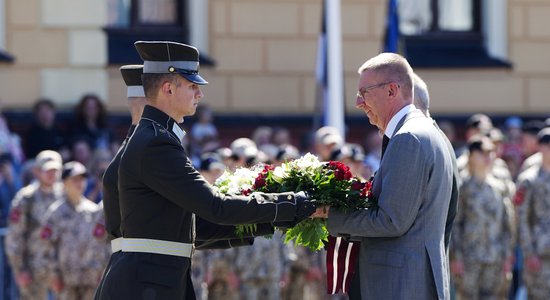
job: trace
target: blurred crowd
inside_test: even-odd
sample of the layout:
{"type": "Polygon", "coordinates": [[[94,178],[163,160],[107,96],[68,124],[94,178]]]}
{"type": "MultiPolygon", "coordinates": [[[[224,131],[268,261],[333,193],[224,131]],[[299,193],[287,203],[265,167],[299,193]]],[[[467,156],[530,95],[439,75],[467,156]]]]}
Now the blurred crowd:
{"type": "MultiPolygon", "coordinates": [[[[66,130],[59,130],[54,102],[40,98],[33,107],[33,121],[27,135],[21,137],[10,131],[4,117],[0,115],[0,224],[2,241],[0,251],[0,299],[87,299],[91,297],[109,257],[110,250],[103,225],[101,176],[120,145],[107,121],[107,113],[101,99],[94,94],[83,96],[75,108],[73,121],[66,130]]],[[[547,299],[550,290],[550,119],[524,121],[518,117],[510,117],[496,127],[487,115],[475,114],[457,129],[450,121],[438,120],[439,127],[445,132],[455,148],[460,175],[460,194],[458,214],[454,224],[450,250],[452,279],[456,297],[463,299],[477,299],[472,291],[483,291],[487,299],[503,299],[508,295],[528,292],[531,299],[547,299]],[[464,136],[457,136],[454,132],[465,132],[464,136]]],[[[252,246],[218,250],[196,251],[193,257],[192,275],[198,299],[344,299],[343,295],[326,296],[325,251],[313,253],[303,248],[283,243],[284,237],[277,233],[270,238],[256,238],[252,246]]],[[[208,182],[213,183],[225,171],[261,163],[278,165],[311,151],[324,161],[334,160],[346,163],[355,176],[368,180],[380,165],[382,139],[376,130],[366,132],[361,143],[348,143],[335,128],[323,127],[314,132],[310,149],[301,149],[292,144],[292,132],[282,126],[274,128],[266,126],[257,127],[251,136],[238,138],[224,146],[214,122],[212,109],[200,105],[194,124],[187,129],[186,148],[194,164],[208,182]]]]}

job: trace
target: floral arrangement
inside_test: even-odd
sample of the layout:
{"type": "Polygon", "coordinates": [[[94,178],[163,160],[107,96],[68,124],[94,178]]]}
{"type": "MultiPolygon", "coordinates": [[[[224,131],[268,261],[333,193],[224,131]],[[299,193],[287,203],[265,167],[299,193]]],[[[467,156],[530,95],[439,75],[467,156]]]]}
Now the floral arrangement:
{"type": "MultiPolygon", "coordinates": [[[[363,182],[357,178],[353,178],[348,166],[340,162],[333,161],[327,162],[320,162],[316,156],[309,153],[298,159],[285,163],[277,167],[271,165],[257,166],[249,170],[242,168],[233,173],[225,173],[215,182],[220,192],[247,195],[256,192],[272,193],[305,191],[311,199],[315,199],[318,206],[330,206],[336,209],[348,211],[369,208],[375,204],[371,191],[372,185],[371,181],[363,182]]],[[[328,232],[326,228],[326,219],[306,219],[289,229],[285,233],[285,242],[294,241],[295,245],[302,245],[314,251],[321,249],[328,238],[328,232]]],[[[238,227],[238,232],[254,230],[250,225],[242,225],[238,227]]]]}

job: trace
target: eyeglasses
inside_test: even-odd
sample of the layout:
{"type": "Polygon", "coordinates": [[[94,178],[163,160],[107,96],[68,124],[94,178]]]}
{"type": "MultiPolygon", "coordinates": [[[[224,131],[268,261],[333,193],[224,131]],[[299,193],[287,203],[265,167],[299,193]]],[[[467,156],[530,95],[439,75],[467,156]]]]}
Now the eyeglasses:
{"type": "Polygon", "coordinates": [[[369,86],[361,89],[357,92],[356,97],[358,98],[362,98],[360,99],[365,100],[365,94],[370,90],[376,88],[381,87],[393,82],[394,81],[390,81],[388,82],[382,83],[369,86]]]}

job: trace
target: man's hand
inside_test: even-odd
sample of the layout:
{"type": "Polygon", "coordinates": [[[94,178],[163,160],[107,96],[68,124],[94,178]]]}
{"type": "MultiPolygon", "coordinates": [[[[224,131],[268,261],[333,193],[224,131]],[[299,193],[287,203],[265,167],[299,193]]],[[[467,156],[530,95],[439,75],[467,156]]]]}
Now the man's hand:
{"type": "Polygon", "coordinates": [[[25,288],[29,286],[32,282],[32,277],[30,273],[26,271],[24,271],[16,275],[16,279],[17,285],[21,288],[25,288]]]}
{"type": "Polygon", "coordinates": [[[330,206],[320,206],[322,207],[318,207],[315,212],[310,216],[313,218],[324,218],[324,219],[328,218],[329,210],[330,210],[330,206]]]}
{"type": "Polygon", "coordinates": [[[528,257],[527,257],[525,261],[525,264],[528,270],[533,273],[536,273],[540,271],[542,267],[542,263],[540,259],[537,255],[532,255],[528,257]]]}

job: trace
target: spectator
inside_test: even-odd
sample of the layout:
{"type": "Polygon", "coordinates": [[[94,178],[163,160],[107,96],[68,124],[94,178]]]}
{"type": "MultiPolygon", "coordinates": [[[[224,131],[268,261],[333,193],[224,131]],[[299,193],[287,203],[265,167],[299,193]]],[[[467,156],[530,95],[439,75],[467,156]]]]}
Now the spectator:
{"type": "Polygon", "coordinates": [[[91,141],[90,145],[92,150],[97,148],[104,149],[112,149],[111,145],[114,141],[113,135],[107,124],[107,113],[105,107],[99,97],[93,94],[86,94],[81,99],[75,108],[74,113],[75,117],[73,127],[73,137],[78,137],[83,136],[87,138],[91,141]]]}
{"type": "Polygon", "coordinates": [[[67,150],[66,145],[66,141],[63,134],[60,129],[58,129],[55,123],[56,119],[56,108],[54,103],[50,99],[42,98],[36,101],[33,107],[33,115],[34,119],[30,129],[25,138],[25,154],[27,158],[33,158],[40,152],[44,150],[51,150],[58,151],[63,155],[67,150]]]}

